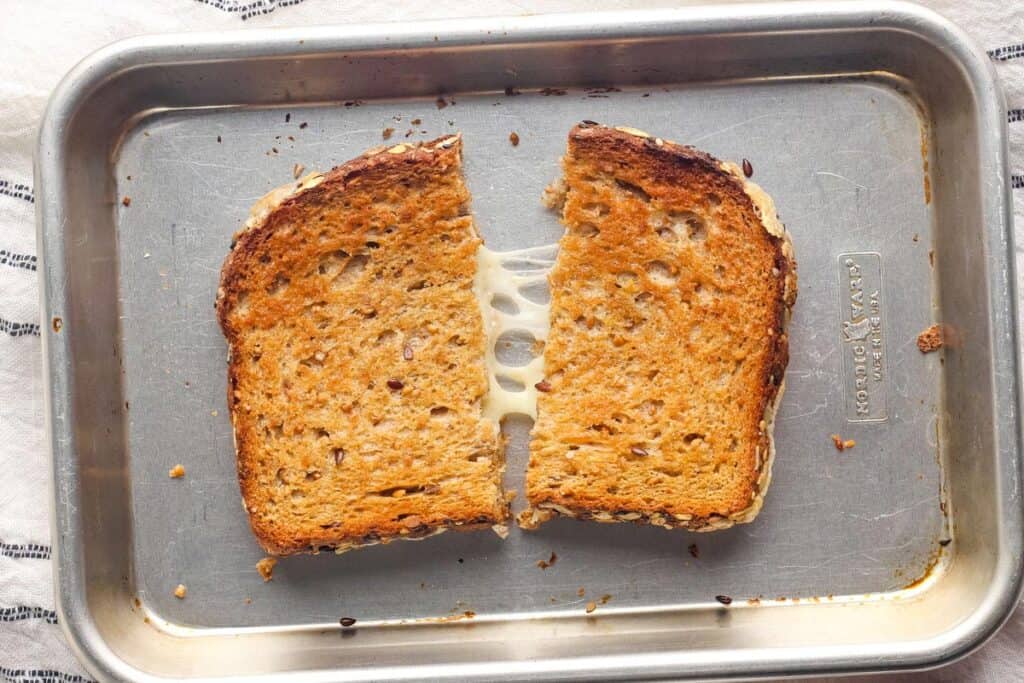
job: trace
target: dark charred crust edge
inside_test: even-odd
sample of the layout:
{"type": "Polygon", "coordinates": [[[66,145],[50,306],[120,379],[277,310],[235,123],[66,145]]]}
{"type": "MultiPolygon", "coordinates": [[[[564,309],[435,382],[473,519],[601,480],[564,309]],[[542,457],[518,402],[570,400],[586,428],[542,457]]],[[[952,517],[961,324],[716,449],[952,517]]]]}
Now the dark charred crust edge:
{"type": "Polygon", "coordinates": [[[434,525],[418,525],[405,534],[371,531],[358,535],[341,538],[331,542],[321,542],[315,539],[295,539],[289,544],[272,544],[265,538],[257,535],[257,539],[264,550],[276,557],[284,557],[292,555],[325,552],[344,552],[367,546],[380,544],[385,545],[395,541],[418,541],[448,531],[475,531],[487,529],[504,521],[477,515],[475,519],[463,522],[451,520],[447,520],[443,523],[434,525]]]}
{"type": "MultiPolygon", "coordinates": [[[[774,253],[773,264],[778,271],[773,332],[774,345],[770,357],[765,364],[758,414],[762,416],[758,447],[761,453],[760,466],[753,470],[749,500],[722,513],[703,516],[693,515],[687,520],[678,520],[672,512],[645,510],[603,510],[592,508],[576,508],[572,502],[559,497],[530,501],[530,507],[519,515],[521,528],[534,529],[547,518],[561,516],[582,520],[610,523],[629,522],[700,531],[710,531],[731,526],[738,521],[731,518],[749,508],[762,493],[760,483],[761,469],[771,466],[770,455],[771,439],[769,426],[782,385],[789,357],[788,323],[797,295],[795,281],[791,289],[786,286],[796,271],[796,261],[785,253],[785,238],[772,234],[765,226],[765,235],[774,253]],[[534,523],[527,521],[532,510],[544,518],[534,523]],[[570,514],[557,510],[552,504],[567,510],[570,514]]],[[[569,154],[573,154],[576,145],[599,148],[605,157],[616,157],[624,152],[644,154],[663,166],[655,178],[670,183],[676,174],[693,172],[694,168],[722,181],[719,189],[726,191],[764,224],[765,220],[746,191],[743,180],[724,170],[722,162],[706,152],[659,138],[639,135],[587,120],[574,127],[569,134],[569,154]]]]}

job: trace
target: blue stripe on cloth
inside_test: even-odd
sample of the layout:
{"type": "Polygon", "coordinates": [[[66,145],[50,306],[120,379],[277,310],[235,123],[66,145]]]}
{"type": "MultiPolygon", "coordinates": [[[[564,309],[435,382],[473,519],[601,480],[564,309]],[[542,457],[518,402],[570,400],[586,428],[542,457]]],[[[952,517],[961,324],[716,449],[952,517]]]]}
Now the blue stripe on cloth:
{"type": "Polygon", "coordinates": [[[224,12],[238,14],[243,21],[256,16],[270,14],[277,9],[301,4],[304,0],[251,0],[247,2],[242,0],[196,0],[196,1],[224,12]]]}
{"type": "Polygon", "coordinates": [[[13,253],[7,250],[0,250],[0,265],[2,265],[34,271],[37,270],[37,257],[34,255],[13,253]]]}
{"type": "Polygon", "coordinates": [[[8,683],[94,683],[89,679],[79,675],[50,669],[17,669],[0,666],[0,679],[8,683]]]}
{"type": "Polygon", "coordinates": [[[12,182],[4,179],[0,179],[0,195],[12,197],[18,199],[22,199],[34,204],[34,194],[32,188],[26,185],[12,182]]]}
{"type": "Polygon", "coordinates": [[[0,557],[5,557],[15,559],[20,559],[24,558],[33,559],[50,559],[51,555],[51,546],[33,543],[21,544],[11,544],[0,541],[0,557]]]}
{"type": "Polygon", "coordinates": [[[36,606],[28,606],[21,605],[17,606],[0,608],[0,622],[12,622],[36,619],[41,619],[51,624],[57,624],[57,616],[55,611],[36,606]]]}
{"type": "Polygon", "coordinates": [[[18,337],[30,335],[35,336],[40,336],[40,326],[36,323],[23,323],[15,322],[0,318],[0,333],[5,333],[13,337],[18,337]]]}
{"type": "Polygon", "coordinates": [[[1007,61],[1019,58],[1024,57],[1024,43],[1018,43],[1001,47],[988,51],[988,55],[993,59],[999,61],[1007,61]]]}

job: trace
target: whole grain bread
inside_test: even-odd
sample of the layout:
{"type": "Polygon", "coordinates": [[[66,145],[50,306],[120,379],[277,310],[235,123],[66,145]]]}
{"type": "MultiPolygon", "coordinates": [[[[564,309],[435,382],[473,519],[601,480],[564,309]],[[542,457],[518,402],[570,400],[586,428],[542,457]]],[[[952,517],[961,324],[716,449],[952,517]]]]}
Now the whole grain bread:
{"type": "Polygon", "coordinates": [[[547,391],[540,393],[527,474],[528,509],[519,516],[520,525],[531,529],[557,514],[606,522],[630,521],[705,531],[751,520],[757,514],[769,480],[773,452],[772,423],[788,358],[787,322],[797,293],[792,246],[769,198],[733,164],[724,164],[706,154],[629,128],[613,128],[586,122],[572,129],[563,163],[564,179],[548,192],[547,201],[561,208],[565,231],[551,278],[551,331],[543,349],[547,391]]]}
{"type": "Polygon", "coordinates": [[[469,211],[470,196],[461,176],[461,139],[456,135],[416,145],[398,145],[371,151],[324,174],[313,174],[269,194],[256,207],[224,263],[216,307],[229,346],[228,399],[235,434],[238,474],[243,500],[256,538],[269,553],[279,555],[330,548],[338,551],[391,540],[421,538],[447,530],[485,527],[504,522],[508,511],[500,486],[504,452],[497,423],[484,418],[480,409],[488,386],[484,360],[485,332],[473,287],[479,238],[469,211]]]}

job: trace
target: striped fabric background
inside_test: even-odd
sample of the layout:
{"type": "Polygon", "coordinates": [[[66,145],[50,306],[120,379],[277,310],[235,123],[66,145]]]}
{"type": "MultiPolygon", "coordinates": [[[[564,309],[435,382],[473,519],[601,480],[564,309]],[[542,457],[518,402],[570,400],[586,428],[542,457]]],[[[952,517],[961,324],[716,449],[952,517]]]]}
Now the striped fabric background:
{"type": "MultiPolygon", "coordinates": [[[[48,514],[47,467],[44,455],[39,314],[32,178],[32,160],[36,127],[50,91],[63,74],[81,57],[119,38],[154,32],[335,24],[375,21],[687,5],[677,0],[490,0],[486,3],[454,0],[370,2],[347,0],[82,0],[71,4],[58,0],[9,0],[0,6],[0,189],[0,474],[0,668],[0,683],[83,683],[91,679],[64,644],[54,610],[48,514]]],[[[1017,2],[931,0],[924,2],[960,24],[988,51],[1007,92],[1011,151],[1012,182],[1019,246],[1024,225],[1024,4],[1017,2]]],[[[1024,681],[1024,610],[1019,610],[1012,621],[986,649],[960,663],[935,672],[885,678],[903,681],[1024,681]]],[[[1018,245],[1017,272],[1024,272],[1024,262],[1018,245]]]]}

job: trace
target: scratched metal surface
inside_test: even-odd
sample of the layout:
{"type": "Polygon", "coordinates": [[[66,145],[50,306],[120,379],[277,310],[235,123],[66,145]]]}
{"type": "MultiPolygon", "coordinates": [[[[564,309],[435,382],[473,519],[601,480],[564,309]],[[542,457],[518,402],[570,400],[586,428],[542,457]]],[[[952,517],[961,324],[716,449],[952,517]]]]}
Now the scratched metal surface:
{"type": "MultiPolygon", "coordinates": [[[[863,79],[635,89],[606,93],[455,95],[456,104],[438,110],[433,99],[365,102],[362,106],[174,111],[146,117],[129,132],[116,161],[117,196],[132,200],[117,209],[117,245],[134,546],[132,561],[137,592],[149,610],[174,623],[196,626],[258,626],[328,622],[349,614],[365,621],[435,617],[470,609],[478,615],[548,612],[582,608],[581,586],[589,596],[612,595],[609,607],[663,607],[705,603],[715,595],[808,597],[874,594],[899,589],[924,573],[946,531],[940,500],[937,411],[941,396],[939,356],[919,354],[914,337],[933,321],[932,207],[925,202],[921,149],[922,119],[913,102],[888,83],[863,79]],[[556,218],[540,205],[540,192],[555,175],[568,128],[581,118],[632,126],[700,147],[725,160],[750,159],[756,180],[772,195],[793,239],[799,266],[799,298],[791,324],[791,358],[775,432],[778,455],[764,509],[754,523],[711,535],[559,520],[532,534],[451,533],[416,544],[400,543],[349,553],[283,559],[266,586],[254,568],[262,554],[250,534],[240,500],[225,401],[225,344],[212,313],[218,273],[229,242],[253,202],[267,190],[291,180],[294,164],[323,170],[380,143],[382,128],[395,127],[394,141],[463,132],[465,165],[477,220],[489,248],[501,250],[553,242],[561,232],[556,218]],[[868,421],[858,421],[853,344],[881,338],[881,374],[872,379],[868,421]],[[877,319],[868,331],[852,311],[850,294],[860,287],[878,300],[877,319]],[[829,437],[834,433],[857,442],[853,450],[838,453],[829,437]],[[186,478],[172,481],[166,473],[177,462],[186,466],[186,478]],[[171,593],[177,583],[188,584],[188,600],[176,600],[171,593]],[[535,565],[554,551],[558,564],[544,571],[535,565]],[[522,142],[514,149],[507,140],[514,130],[522,142]]],[[[506,485],[521,490],[527,422],[512,418],[506,485]]]]}

